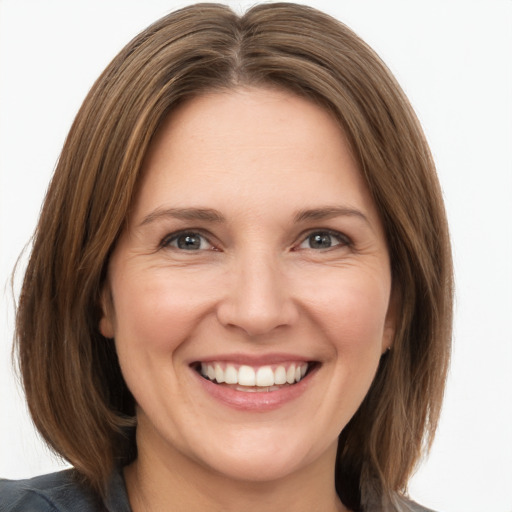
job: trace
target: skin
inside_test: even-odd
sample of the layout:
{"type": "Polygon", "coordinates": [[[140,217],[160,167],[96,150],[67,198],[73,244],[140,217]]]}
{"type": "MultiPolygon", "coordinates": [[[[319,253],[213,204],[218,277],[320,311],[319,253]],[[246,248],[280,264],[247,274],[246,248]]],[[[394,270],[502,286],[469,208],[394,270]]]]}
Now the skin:
{"type": "Polygon", "coordinates": [[[130,219],[111,258],[100,326],[102,334],[115,340],[123,375],[138,404],[137,460],[124,471],[132,509],[188,511],[210,510],[219,511],[323,511],[346,510],[336,496],[333,479],[337,437],[357,409],[369,389],[382,354],[390,345],[394,328],[394,314],[390,307],[391,279],[389,258],[381,222],[343,131],[329,113],[310,102],[282,90],[245,88],[203,95],[180,106],[159,129],[145,160],[141,185],[130,219]],[[278,353],[317,362],[315,371],[304,379],[304,392],[271,410],[239,410],[220,402],[205,391],[192,362],[227,354],[271,357],[278,353]],[[223,219],[178,218],[168,210],[199,208],[215,210],[223,219]],[[183,230],[201,235],[198,250],[180,249],[175,233],[183,230]],[[329,248],[314,246],[311,234],[322,232],[329,248]]]}

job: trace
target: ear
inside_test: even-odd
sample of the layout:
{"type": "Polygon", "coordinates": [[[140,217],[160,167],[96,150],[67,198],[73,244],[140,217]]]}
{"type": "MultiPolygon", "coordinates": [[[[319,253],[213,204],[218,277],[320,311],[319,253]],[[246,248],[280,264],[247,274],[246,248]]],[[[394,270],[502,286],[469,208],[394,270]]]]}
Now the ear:
{"type": "Polygon", "coordinates": [[[391,294],[385,321],[382,340],[381,353],[383,354],[391,349],[395,337],[396,329],[396,322],[398,306],[399,301],[397,296],[398,294],[394,288],[391,293],[391,294]]]}
{"type": "Polygon", "coordinates": [[[114,310],[112,296],[108,285],[105,285],[100,298],[100,309],[101,313],[99,323],[99,330],[102,335],[106,338],[114,338],[115,329],[114,328],[114,310]]]}

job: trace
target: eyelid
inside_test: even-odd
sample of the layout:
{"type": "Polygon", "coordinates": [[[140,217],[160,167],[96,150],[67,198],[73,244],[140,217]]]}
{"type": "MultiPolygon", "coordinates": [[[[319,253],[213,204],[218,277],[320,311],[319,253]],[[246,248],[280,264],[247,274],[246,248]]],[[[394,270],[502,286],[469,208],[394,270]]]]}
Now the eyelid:
{"type": "MultiPolygon", "coordinates": [[[[159,248],[172,248],[181,251],[186,251],[170,244],[182,235],[191,234],[198,235],[205,240],[210,247],[206,249],[202,249],[199,251],[210,250],[215,250],[216,248],[210,239],[212,235],[202,229],[187,228],[189,229],[183,229],[169,233],[163,237],[159,244],[159,248]]],[[[198,251],[189,251],[192,252],[200,252],[198,251]]]]}
{"type": "MultiPolygon", "coordinates": [[[[219,250],[211,240],[212,235],[201,228],[190,228],[186,229],[183,229],[166,234],[161,240],[159,244],[159,248],[172,248],[180,251],[183,250],[171,245],[180,235],[191,234],[198,235],[204,239],[210,247],[206,249],[201,249],[201,251],[208,250],[219,250]]],[[[340,243],[322,250],[329,250],[342,246],[343,247],[353,247],[353,241],[348,235],[336,230],[325,228],[316,228],[314,229],[309,229],[301,234],[299,237],[299,242],[293,246],[293,250],[301,249],[300,245],[306,241],[308,237],[316,233],[327,234],[337,239],[340,243]]],[[[317,251],[321,250],[323,249],[311,249],[317,251]]]]}
{"type": "Polygon", "coordinates": [[[339,240],[341,242],[328,248],[322,249],[310,249],[312,250],[319,251],[323,250],[326,251],[334,249],[338,247],[353,247],[353,242],[351,238],[347,235],[341,232],[332,229],[324,228],[318,228],[314,229],[310,229],[300,235],[299,242],[295,245],[294,250],[301,249],[301,245],[312,235],[317,234],[315,233],[327,234],[339,240]]]}

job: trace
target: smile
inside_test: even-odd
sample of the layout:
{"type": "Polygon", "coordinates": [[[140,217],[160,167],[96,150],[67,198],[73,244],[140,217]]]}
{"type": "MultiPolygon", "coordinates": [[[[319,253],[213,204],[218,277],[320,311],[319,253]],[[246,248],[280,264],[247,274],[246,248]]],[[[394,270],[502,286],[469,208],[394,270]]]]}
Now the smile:
{"type": "Polygon", "coordinates": [[[207,363],[202,363],[197,367],[200,374],[205,378],[217,384],[229,385],[240,391],[276,391],[285,386],[296,384],[307,374],[309,366],[308,362],[302,362],[273,365],[268,365],[257,367],[219,362],[209,362],[207,363]]]}
{"type": "Polygon", "coordinates": [[[236,410],[262,413],[280,408],[302,396],[310,387],[315,374],[321,369],[321,362],[296,359],[279,353],[272,356],[256,357],[246,357],[238,355],[204,360],[197,360],[189,365],[195,375],[200,388],[219,403],[236,410]]]}

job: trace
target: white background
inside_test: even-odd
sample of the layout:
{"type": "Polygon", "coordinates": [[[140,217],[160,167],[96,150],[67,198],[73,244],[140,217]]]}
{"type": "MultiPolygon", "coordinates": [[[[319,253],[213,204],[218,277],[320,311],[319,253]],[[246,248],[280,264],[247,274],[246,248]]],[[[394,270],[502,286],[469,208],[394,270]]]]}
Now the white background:
{"type": "MultiPolygon", "coordinates": [[[[384,58],[408,94],[422,122],[434,154],[446,200],[453,241],[456,270],[457,295],[453,360],[441,424],[432,453],[413,479],[409,490],[416,500],[441,512],[512,512],[512,62],[512,0],[436,0],[432,1],[350,0],[329,1],[313,0],[306,2],[332,14],[352,27],[384,58]]],[[[9,279],[13,264],[32,234],[46,187],[72,119],[90,86],[114,55],[139,31],[162,15],[187,3],[168,0],[86,0],[0,0],[0,446],[0,476],[16,479],[54,470],[60,463],[49,454],[35,434],[26,413],[22,395],[11,370],[10,355],[13,321],[9,279]]],[[[228,2],[235,7],[244,7],[254,2],[228,2]]]]}

